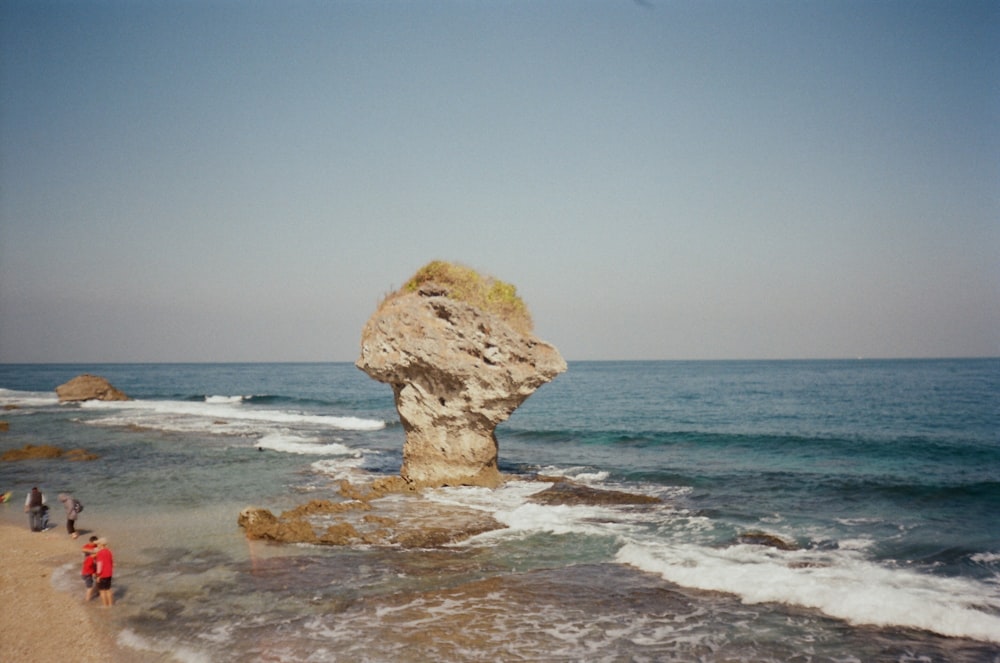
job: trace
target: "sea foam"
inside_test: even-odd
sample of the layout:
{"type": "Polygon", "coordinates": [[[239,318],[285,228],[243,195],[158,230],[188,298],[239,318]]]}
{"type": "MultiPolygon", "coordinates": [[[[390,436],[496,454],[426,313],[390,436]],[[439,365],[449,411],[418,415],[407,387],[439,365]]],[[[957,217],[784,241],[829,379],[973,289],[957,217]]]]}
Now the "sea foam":
{"type": "Polygon", "coordinates": [[[260,438],[257,443],[258,448],[303,455],[338,456],[348,456],[360,459],[361,452],[336,442],[332,443],[325,443],[314,438],[309,438],[283,433],[271,433],[260,438]]]}
{"type": "Polygon", "coordinates": [[[117,635],[117,642],[120,646],[140,652],[145,652],[160,655],[168,655],[179,663],[211,663],[212,659],[210,655],[181,644],[174,638],[155,639],[141,636],[131,629],[124,629],[117,635]]]}
{"type": "Polygon", "coordinates": [[[213,432],[236,432],[245,433],[247,427],[262,425],[310,426],[345,430],[366,431],[380,430],[386,426],[384,421],[351,416],[338,416],[323,414],[314,414],[285,410],[245,408],[241,397],[211,397],[203,402],[164,400],[100,401],[85,401],[79,405],[84,409],[110,412],[108,417],[88,422],[103,425],[134,425],[156,429],[187,432],[202,430],[213,432]],[[240,429],[235,431],[227,431],[218,427],[224,423],[240,429]]]}
{"type": "Polygon", "coordinates": [[[42,407],[57,405],[59,401],[55,392],[38,392],[22,391],[0,388],[0,406],[9,406],[13,408],[42,407]]]}
{"type": "Polygon", "coordinates": [[[1000,616],[980,610],[1000,611],[1000,598],[984,586],[961,578],[945,578],[877,565],[849,552],[780,551],[760,546],[736,545],[724,548],[710,548],[694,545],[664,545],[648,542],[632,542],[623,546],[616,555],[617,561],[656,574],[681,586],[736,594],[747,604],[776,602],[817,609],[828,615],[857,624],[918,628],[951,637],[966,637],[1000,644],[1000,616]]]}
{"type": "MultiPolygon", "coordinates": [[[[856,541],[835,549],[783,551],[759,545],[710,546],[664,540],[619,508],[582,505],[549,505],[530,502],[530,497],[549,486],[546,482],[514,481],[495,491],[478,488],[447,488],[430,492],[429,499],[488,511],[507,528],[473,537],[473,543],[539,532],[616,537],[622,544],[613,560],[658,575],[681,586],[736,595],[746,604],[781,603],[811,608],[852,623],[917,628],[944,635],[1000,643],[1000,596],[990,586],[961,578],[935,576],[904,569],[886,567],[865,559],[862,552],[868,546],[856,541]]],[[[675,512],[663,513],[675,529],[688,520],[675,512]]]]}
{"type": "Polygon", "coordinates": [[[205,397],[205,403],[216,404],[222,403],[227,404],[233,404],[242,403],[248,396],[239,396],[211,395],[205,397]]]}

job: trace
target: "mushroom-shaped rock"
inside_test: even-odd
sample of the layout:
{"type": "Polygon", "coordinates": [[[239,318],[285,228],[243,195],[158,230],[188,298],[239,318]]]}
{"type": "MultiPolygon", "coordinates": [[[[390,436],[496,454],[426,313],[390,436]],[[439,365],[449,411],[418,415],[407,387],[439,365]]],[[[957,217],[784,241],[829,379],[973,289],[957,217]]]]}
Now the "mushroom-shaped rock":
{"type": "Polygon", "coordinates": [[[94,400],[115,401],[129,400],[128,396],[111,385],[105,378],[89,374],[82,374],[59,386],[55,390],[61,402],[94,400]]]}
{"type": "Polygon", "coordinates": [[[557,349],[532,335],[530,317],[512,285],[483,276],[468,268],[438,261],[426,265],[402,288],[386,298],[364,327],[357,367],[376,380],[392,385],[396,407],[406,434],[401,477],[415,486],[470,485],[494,487],[503,482],[497,467],[498,451],[495,430],[530,394],[568,368],[557,349]]]}

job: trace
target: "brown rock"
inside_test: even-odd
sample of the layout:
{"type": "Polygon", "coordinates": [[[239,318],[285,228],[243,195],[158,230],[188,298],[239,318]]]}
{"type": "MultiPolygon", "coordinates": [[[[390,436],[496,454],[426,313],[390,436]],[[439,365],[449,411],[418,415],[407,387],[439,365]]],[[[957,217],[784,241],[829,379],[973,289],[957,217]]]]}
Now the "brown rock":
{"type": "Polygon", "coordinates": [[[98,459],[98,455],[87,451],[81,448],[77,448],[66,451],[63,457],[67,460],[72,461],[90,461],[98,459]]]}
{"type": "Polygon", "coordinates": [[[280,519],[293,519],[342,513],[347,511],[362,510],[370,510],[371,506],[368,502],[362,501],[338,502],[334,502],[327,500],[313,500],[305,504],[296,507],[281,514],[280,519]]]}
{"type": "Polygon", "coordinates": [[[0,461],[10,462],[15,461],[39,459],[56,459],[60,458],[72,461],[86,461],[98,459],[98,455],[88,452],[83,449],[75,449],[67,451],[52,445],[33,445],[29,444],[20,449],[11,449],[0,455],[0,461]]]}
{"type": "Polygon", "coordinates": [[[266,509],[248,507],[241,512],[238,519],[238,523],[244,530],[248,538],[269,540],[280,542],[319,543],[319,540],[310,524],[303,517],[279,519],[266,509]]]}
{"type": "Polygon", "coordinates": [[[268,530],[277,523],[278,519],[267,509],[251,507],[247,507],[242,510],[238,517],[238,525],[246,530],[248,536],[252,538],[265,538],[257,535],[268,530]]]}
{"type": "Polygon", "coordinates": [[[347,545],[360,540],[360,536],[357,530],[350,523],[338,523],[328,527],[326,531],[320,539],[320,542],[329,545],[347,545]]]}
{"type": "Polygon", "coordinates": [[[658,498],[651,496],[612,490],[596,489],[564,480],[554,481],[552,486],[530,497],[533,502],[549,505],[592,505],[599,506],[655,504],[662,502],[658,498]]]}
{"type": "MultiPolygon", "coordinates": [[[[501,314],[467,302],[464,286],[433,281],[414,284],[388,297],[369,320],[362,333],[361,354],[355,365],[376,380],[392,385],[397,410],[406,433],[401,477],[415,486],[472,485],[495,487],[503,481],[497,467],[498,446],[494,431],[532,392],[565,370],[567,365],[555,347],[526,332],[524,319],[509,320],[501,314]]],[[[513,295],[513,287],[502,284],[500,292],[513,295]]]]}
{"type": "Polygon", "coordinates": [[[438,504],[421,499],[412,492],[406,499],[383,502],[366,500],[341,502],[314,500],[284,512],[278,517],[265,508],[246,507],[238,516],[238,523],[248,538],[284,543],[306,543],[326,545],[365,545],[413,548],[432,548],[458,542],[480,533],[502,528],[501,524],[482,511],[438,504]]]}
{"type": "Polygon", "coordinates": [[[0,460],[5,461],[16,461],[34,459],[48,459],[59,458],[64,453],[62,449],[51,445],[33,445],[29,444],[21,449],[12,449],[5,452],[0,456],[0,460]]]}
{"type": "Polygon", "coordinates": [[[55,388],[60,402],[71,402],[91,400],[118,401],[129,400],[128,396],[111,385],[105,378],[89,374],[82,374],[55,388]]]}
{"type": "Polygon", "coordinates": [[[4,432],[9,431],[9,422],[5,421],[0,421],[0,432],[4,432]]]}
{"type": "Polygon", "coordinates": [[[799,546],[794,542],[788,541],[776,535],[756,530],[752,530],[741,533],[737,536],[735,542],[739,544],[756,545],[772,547],[784,551],[791,551],[798,550],[799,546]]]}

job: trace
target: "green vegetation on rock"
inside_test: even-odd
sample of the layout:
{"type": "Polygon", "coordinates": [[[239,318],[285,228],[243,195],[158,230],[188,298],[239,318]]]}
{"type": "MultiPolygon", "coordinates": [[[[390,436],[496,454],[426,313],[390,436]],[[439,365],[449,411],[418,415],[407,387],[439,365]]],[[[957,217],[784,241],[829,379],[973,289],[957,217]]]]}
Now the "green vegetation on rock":
{"type": "Polygon", "coordinates": [[[524,302],[518,295],[515,286],[486,275],[482,275],[467,266],[444,261],[435,260],[421,268],[402,286],[401,293],[415,292],[424,284],[433,282],[446,290],[450,298],[467,303],[480,309],[496,315],[521,332],[530,332],[533,326],[531,316],[524,302]]]}

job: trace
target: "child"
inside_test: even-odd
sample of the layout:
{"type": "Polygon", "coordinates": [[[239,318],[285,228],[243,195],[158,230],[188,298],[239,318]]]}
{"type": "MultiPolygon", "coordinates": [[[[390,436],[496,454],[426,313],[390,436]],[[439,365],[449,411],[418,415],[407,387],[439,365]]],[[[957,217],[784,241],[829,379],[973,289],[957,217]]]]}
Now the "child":
{"type": "Polygon", "coordinates": [[[83,546],[82,550],[84,555],[84,558],[81,570],[81,576],[86,588],[85,597],[85,602],[89,602],[97,593],[97,588],[95,584],[96,566],[97,536],[91,536],[89,542],[83,546]]]}

